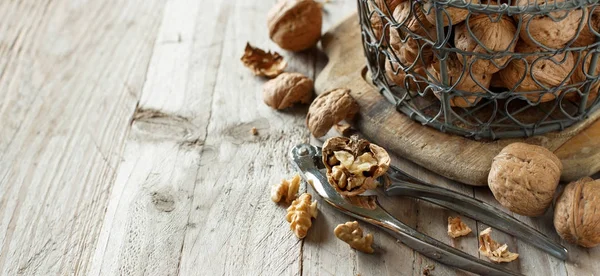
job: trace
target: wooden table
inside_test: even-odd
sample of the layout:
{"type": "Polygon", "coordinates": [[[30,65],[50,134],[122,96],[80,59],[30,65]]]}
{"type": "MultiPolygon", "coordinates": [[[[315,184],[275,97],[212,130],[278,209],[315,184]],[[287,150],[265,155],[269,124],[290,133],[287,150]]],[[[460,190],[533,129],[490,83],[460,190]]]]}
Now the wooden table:
{"type": "MultiPolygon", "coordinates": [[[[319,217],[305,240],[296,240],[284,218],[286,209],[269,201],[270,186],[293,173],[285,157],[290,146],[311,139],[304,125],[305,106],[278,113],[262,103],[261,87],[264,80],[253,76],[239,61],[246,41],[263,48],[278,49],[267,37],[265,14],[275,1],[115,0],[98,1],[38,0],[5,0],[0,2],[0,275],[404,275],[420,275],[424,267],[433,262],[369,226],[364,228],[375,235],[377,254],[369,255],[355,252],[333,237],[332,228],[350,219],[321,204],[319,217]],[[258,137],[248,134],[253,126],[259,130],[258,137]]],[[[584,250],[568,244],[572,259],[565,263],[548,256],[529,245],[496,231],[494,237],[522,255],[507,267],[532,275],[589,275],[600,272],[600,249],[584,250]]],[[[412,199],[390,198],[381,200],[401,220],[430,235],[477,256],[477,240],[475,235],[453,241],[446,234],[446,217],[454,213],[412,199]]],[[[426,180],[495,203],[488,189],[464,186],[436,176],[402,159],[394,162],[426,180]]],[[[297,54],[282,52],[289,61],[288,71],[297,71],[314,78],[327,61],[317,49],[297,54]]],[[[355,9],[355,0],[336,0],[325,5],[325,30],[355,9]]],[[[538,219],[521,218],[555,239],[550,212],[538,219]]],[[[462,275],[466,273],[437,264],[433,275],[462,275]]],[[[470,227],[481,230],[487,226],[465,219],[470,227]]]]}

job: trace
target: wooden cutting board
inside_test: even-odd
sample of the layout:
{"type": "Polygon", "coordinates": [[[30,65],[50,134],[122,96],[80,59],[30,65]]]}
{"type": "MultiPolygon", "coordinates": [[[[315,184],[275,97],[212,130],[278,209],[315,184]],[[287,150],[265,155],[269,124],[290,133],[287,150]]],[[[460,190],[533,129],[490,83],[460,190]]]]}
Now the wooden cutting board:
{"type": "Polygon", "coordinates": [[[560,132],[555,132],[529,138],[509,139],[494,141],[477,141],[459,136],[443,133],[414,121],[403,114],[395,110],[394,106],[380,95],[377,88],[366,80],[367,70],[361,42],[358,18],[355,13],[327,32],[322,39],[322,46],[330,61],[317,78],[315,83],[317,94],[331,89],[343,87],[351,89],[351,94],[359,103],[361,110],[353,125],[372,141],[386,148],[395,154],[408,159],[434,172],[451,179],[471,185],[482,186],[487,185],[487,177],[493,157],[505,146],[514,142],[524,142],[543,146],[555,152],[563,162],[564,168],[562,180],[569,181],[593,174],[600,170],[600,119],[600,110],[592,114],[588,119],[560,132]]]}

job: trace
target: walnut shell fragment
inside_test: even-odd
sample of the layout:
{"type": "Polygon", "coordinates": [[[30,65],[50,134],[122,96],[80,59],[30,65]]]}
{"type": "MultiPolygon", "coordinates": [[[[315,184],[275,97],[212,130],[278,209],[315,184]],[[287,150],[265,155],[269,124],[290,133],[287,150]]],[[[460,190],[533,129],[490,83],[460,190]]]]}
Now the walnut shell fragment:
{"type": "Polygon", "coordinates": [[[307,77],[299,73],[283,73],[277,77],[266,82],[263,87],[263,101],[269,106],[275,109],[281,110],[292,106],[296,103],[301,103],[305,104],[310,103],[313,93],[313,81],[307,77]]]}
{"type": "Polygon", "coordinates": [[[333,137],[329,139],[324,143],[322,152],[324,165],[327,169],[327,175],[328,181],[342,196],[355,196],[364,192],[369,189],[373,189],[377,187],[376,179],[384,174],[390,166],[390,156],[384,149],[363,139],[358,139],[357,135],[350,138],[340,137],[333,137]]]}
{"type": "Polygon", "coordinates": [[[555,208],[554,219],[554,225],[558,234],[568,242],[589,248],[600,245],[600,180],[594,180],[589,177],[585,177],[566,186],[562,194],[558,197],[555,208]]]}
{"type": "Polygon", "coordinates": [[[334,230],[334,233],[337,238],[349,244],[350,247],[365,253],[373,253],[374,249],[372,248],[373,238],[372,234],[363,235],[363,231],[360,227],[357,221],[347,222],[343,224],[339,224],[334,230]]]}
{"type": "MultiPolygon", "coordinates": [[[[512,52],[515,50],[517,32],[513,20],[507,16],[501,16],[501,18],[493,17],[483,14],[478,14],[471,17],[456,27],[455,28],[455,44],[458,49],[468,52],[490,55],[494,53],[507,51],[512,52]]],[[[499,71],[502,66],[507,62],[510,56],[493,59],[481,59],[473,55],[468,55],[466,58],[467,66],[475,73],[482,74],[480,73],[492,74],[499,71]]],[[[462,55],[458,54],[458,59],[462,64],[463,60],[462,55]]],[[[497,4],[493,1],[492,4],[497,4]]]]}
{"type": "Polygon", "coordinates": [[[463,222],[462,221],[460,217],[448,217],[448,235],[453,238],[462,237],[460,236],[465,236],[472,232],[471,228],[470,228],[463,222]]]}
{"type": "Polygon", "coordinates": [[[247,43],[244,52],[244,54],[241,58],[241,60],[245,66],[249,68],[256,76],[265,76],[271,78],[275,77],[282,73],[286,67],[287,63],[282,56],[275,52],[265,52],[264,50],[254,47],[247,43]]]}
{"type": "Polygon", "coordinates": [[[479,233],[479,245],[480,243],[479,251],[481,254],[487,257],[493,262],[499,263],[502,262],[510,262],[516,260],[520,254],[509,252],[507,244],[501,245],[492,239],[490,235],[492,231],[492,228],[488,228],[479,233]]]}
{"type": "Polygon", "coordinates": [[[313,46],[320,40],[322,25],[322,9],[320,4],[312,0],[281,0],[267,13],[268,21],[269,37],[282,48],[291,51],[301,51],[309,48],[313,46]]]}
{"type": "Polygon", "coordinates": [[[300,185],[300,181],[301,179],[299,174],[297,174],[291,179],[282,179],[280,184],[273,186],[271,192],[271,200],[276,203],[280,202],[281,200],[285,200],[286,203],[289,203],[296,198],[300,185]]]}
{"type": "Polygon", "coordinates": [[[350,89],[338,88],[323,93],[316,98],[312,103],[309,108],[306,120],[307,127],[315,137],[322,137],[337,123],[345,119],[352,120],[359,110],[358,104],[350,94],[350,89]]]}
{"type": "Polygon", "coordinates": [[[302,239],[306,236],[309,229],[312,225],[311,218],[316,218],[318,214],[317,204],[316,200],[311,202],[312,196],[307,193],[303,193],[300,197],[293,201],[287,210],[286,220],[290,223],[290,228],[299,239],[302,239]]]}
{"type": "Polygon", "coordinates": [[[512,143],[506,147],[494,158],[488,178],[488,185],[497,201],[513,212],[527,216],[541,216],[551,204],[555,191],[560,179],[562,168],[562,164],[559,158],[546,148],[539,146],[522,143],[512,143]]]}

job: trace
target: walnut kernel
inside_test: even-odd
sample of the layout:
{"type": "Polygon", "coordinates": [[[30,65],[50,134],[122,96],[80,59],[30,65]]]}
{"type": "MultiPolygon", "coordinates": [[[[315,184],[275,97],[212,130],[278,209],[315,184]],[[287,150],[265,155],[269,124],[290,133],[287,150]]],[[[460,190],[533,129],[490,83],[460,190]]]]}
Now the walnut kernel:
{"type": "Polygon", "coordinates": [[[290,223],[290,227],[291,229],[299,239],[303,239],[306,236],[307,232],[312,225],[311,218],[316,218],[318,214],[317,201],[311,202],[311,195],[307,193],[303,193],[298,199],[294,200],[290,206],[287,210],[286,220],[290,223]]]}
{"type": "Polygon", "coordinates": [[[334,229],[334,233],[337,238],[349,244],[353,248],[360,251],[367,253],[373,253],[374,251],[372,247],[373,239],[372,234],[368,234],[363,236],[363,231],[360,227],[357,221],[347,222],[344,224],[340,224],[334,229]]]}
{"type": "Polygon", "coordinates": [[[363,139],[354,136],[350,138],[340,137],[334,137],[329,139],[324,143],[323,150],[323,162],[327,169],[327,174],[328,182],[341,194],[345,196],[355,196],[364,192],[369,189],[373,189],[377,187],[376,179],[384,174],[389,167],[390,162],[390,158],[387,152],[382,148],[363,139]]]}
{"type": "Polygon", "coordinates": [[[355,116],[359,109],[358,104],[350,94],[350,90],[341,88],[338,88],[325,92],[317,97],[310,106],[308,112],[306,120],[307,127],[315,137],[322,137],[337,123],[345,119],[351,120],[355,116]]]}
{"type": "Polygon", "coordinates": [[[315,45],[319,40],[321,36],[322,20],[322,10],[320,4],[312,0],[281,0],[270,10],[267,16],[269,33],[270,38],[282,48],[291,51],[301,51],[309,48],[315,45]]]}
{"type": "Polygon", "coordinates": [[[448,217],[448,235],[453,238],[456,238],[461,236],[465,236],[472,232],[471,228],[470,228],[463,222],[462,221],[460,217],[448,217]]]}
{"type": "Polygon", "coordinates": [[[244,55],[241,57],[241,60],[245,66],[249,68],[255,75],[260,76],[265,76],[271,78],[275,77],[282,73],[287,66],[287,62],[283,58],[283,57],[276,52],[265,52],[264,50],[254,47],[247,43],[244,51],[244,55]]]}
{"type": "Polygon", "coordinates": [[[554,225],[558,234],[567,241],[581,246],[590,248],[600,245],[600,180],[594,180],[589,177],[585,177],[566,186],[562,194],[558,197],[555,208],[554,219],[554,225]]]}
{"type": "Polygon", "coordinates": [[[299,102],[304,104],[309,103],[312,98],[313,85],[313,81],[307,77],[299,73],[282,73],[277,77],[266,82],[263,87],[263,99],[266,104],[275,109],[281,110],[290,107],[299,102]]]}
{"type": "Polygon", "coordinates": [[[489,258],[493,262],[499,263],[502,262],[509,262],[513,261],[518,258],[519,254],[510,252],[509,253],[507,244],[501,245],[492,239],[490,235],[492,230],[488,228],[479,233],[479,243],[480,245],[479,250],[481,254],[489,258]]]}
{"type": "Polygon", "coordinates": [[[288,203],[295,199],[300,187],[300,182],[301,178],[297,173],[293,178],[288,180],[282,179],[280,184],[273,186],[271,192],[271,200],[277,203],[284,199],[288,203]]]}

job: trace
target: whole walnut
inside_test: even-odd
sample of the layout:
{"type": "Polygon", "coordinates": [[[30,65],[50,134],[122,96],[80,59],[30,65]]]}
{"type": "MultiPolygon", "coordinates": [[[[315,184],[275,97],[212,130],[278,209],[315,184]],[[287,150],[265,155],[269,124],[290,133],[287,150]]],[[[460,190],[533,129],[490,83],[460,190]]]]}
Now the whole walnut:
{"type": "Polygon", "coordinates": [[[343,196],[355,196],[361,194],[367,190],[377,188],[376,179],[384,174],[389,167],[390,161],[389,154],[382,148],[356,136],[350,138],[342,137],[332,137],[325,142],[322,150],[323,162],[327,170],[327,178],[329,183],[343,196]]]}
{"type": "MultiPolygon", "coordinates": [[[[577,65],[573,74],[571,77],[571,84],[582,84],[580,87],[580,91],[584,92],[585,85],[582,83],[589,79],[585,76],[588,75],[593,78],[597,78],[600,73],[600,66],[596,66],[593,71],[594,72],[590,71],[590,64],[593,54],[592,52],[585,51],[578,55],[579,56],[577,65]]],[[[593,103],[598,96],[598,92],[600,88],[600,81],[596,81],[592,83],[588,97],[587,102],[588,105],[593,103]]],[[[580,100],[579,94],[575,93],[571,93],[566,97],[576,100],[580,100]],[[572,95],[572,97],[567,97],[572,95]]]]}
{"type": "Polygon", "coordinates": [[[268,12],[268,21],[269,37],[282,48],[291,51],[301,51],[309,48],[315,45],[319,40],[321,36],[322,22],[322,10],[320,4],[312,0],[281,0],[268,12]]]}
{"type": "Polygon", "coordinates": [[[590,30],[590,24],[596,33],[600,32],[600,8],[597,7],[596,9],[588,14],[588,21],[585,21],[582,29],[578,37],[573,43],[573,47],[584,47],[592,44],[597,41],[598,37],[595,33],[590,30]]]}
{"type": "MultiPolygon", "coordinates": [[[[448,80],[448,84],[444,86],[447,89],[452,86],[452,93],[457,93],[449,99],[452,106],[463,107],[471,107],[482,99],[476,95],[469,95],[459,96],[458,93],[486,93],[486,91],[490,86],[492,75],[490,74],[473,72],[470,75],[468,69],[462,63],[458,61],[456,54],[451,53],[446,60],[448,80]]],[[[440,61],[436,58],[433,63],[429,66],[428,70],[431,76],[428,76],[429,80],[441,86],[442,86],[442,80],[440,72],[440,61]]],[[[441,99],[441,94],[436,92],[435,96],[441,99]]]]}
{"type": "MultiPolygon", "coordinates": [[[[442,13],[444,27],[451,25],[455,25],[461,23],[466,19],[469,14],[469,10],[465,8],[448,7],[448,5],[442,13]]],[[[425,0],[423,5],[428,21],[435,26],[436,24],[436,10],[433,4],[436,0],[425,0]]],[[[465,3],[478,4],[482,1],[476,0],[464,0],[465,3]]]]}
{"type": "MultiPolygon", "coordinates": [[[[574,10],[567,10],[551,12],[549,17],[547,14],[531,14],[527,13],[514,16],[515,21],[522,20],[520,35],[522,41],[532,46],[539,46],[535,42],[550,48],[558,49],[564,46],[576,36],[581,21],[586,19],[587,10],[578,9],[574,10]],[[552,18],[561,19],[556,21],[552,18]]],[[[564,5],[567,0],[517,0],[516,5],[523,8],[531,7],[537,5],[542,7],[547,6],[551,7],[564,5]]]]}
{"type": "MultiPolygon", "coordinates": [[[[455,45],[458,49],[469,52],[490,55],[499,52],[513,52],[516,46],[516,42],[518,38],[516,28],[512,19],[506,15],[499,18],[493,17],[483,14],[479,14],[470,17],[466,21],[455,27],[455,45]]],[[[491,74],[498,72],[508,60],[510,56],[505,56],[500,58],[492,59],[479,58],[473,55],[466,55],[467,66],[472,63],[471,68],[472,72],[491,74]]],[[[458,54],[458,61],[463,62],[462,55],[458,54]]]]}
{"type": "Polygon", "coordinates": [[[310,106],[307,114],[306,123],[309,130],[315,137],[322,137],[337,123],[345,119],[352,120],[359,110],[358,104],[350,94],[350,90],[341,88],[338,88],[325,92],[317,97],[310,106]]]}
{"type": "Polygon", "coordinates": [[[488,185],[494,196],[501,204],[513,212],[519,214],[527,216],[537,216],[542,215],[551,204],[556,188],[559,182],[563,166],[559,158],[546,148],[539,146],[522,143],[512,143],[506,147],[494,158],[488,178],[488,185]]]}
{"type": "Polygon", "coordinates": [[[591,248],[600,244],[600,180],[594,180],[590,177],[586,177],[567,185],[562,193],[558,198],[556,203],[554,215],[554,225],[558,234],[567,241],[585,247],[591,248]]]}
{"type": "Polygon", "coordinates": [[[312,98],[313,93],[313,81],[307,77],[299,73],[282,73],[277,77],[266,82],[263,86],[263,99],[266,104],[275,109],[281,110],[290,107],[299,102],[304,104],[309,103],[312,98]]]}
{"type": "MultiPolygon", "coordinates": [[[[523,58],[514,59],[502,70],[498,73],[500,78],[507,88],[523,93],[531,101],[538,102],[546,102],[554,100],[563,91],[557,91],[554,93],[530,92],[533,91],[545,91],[561,85],[566,85],[570,83],[570,79],[566,79],[576,63],[571,52],[556,54],[536,54],[527,56],[523,58]],[[544,86],[545,87],[538,86],[538,82],[544,86]]],[[[514,50],[519,53],[535,53],[544,52],[544,50],[538,47],[531,46],[525,43],[519,42],[514,50]]]]}
{"type": "MultiPolygon", "coordinates": [[[[375,0],[367,2],[368,7],[370,16],[369,18],[371,25],[372,30],[375,37],[378,41],[381,41],[382,35],[386,34],[384,31],[384,26],[388,23],[382,16],[382,15],[390,19],[392,13],[396,7],[401,2],[406,0],[375,0]],[[376,6],[378,9],[377,11],[376,6]]],[[[387,42],[387,37],[383,41],[385,45],[386,40],[387,42]]]]}
{"type": "Polygon", "coordinates": [[[399,3],[393,13],[393,17],[396,22],[403,23],[398,29],[390,27],[389,32],[389,39],[391,48],[396,54],[400,60],[406,61],[407,64],[418,62],[420,66],[426,67],[430,63],[433,58],[433,53],[432,46],[428,44],[422,39],[415,38],[412,34],[434,41],[437,39],[437,33],[435,27],[427,20],[420,5],[416,1],[411,8],[411,1],[399,3]]]}
{"type": "MultiPolygon", "coordinates": [[[[385,69],[386,75],[388,79],[400,87],[406,89],[414,96],[418,92],[424,90],[427,85],[424,81],[427,77],[426,72],[426,68],[419,63],[416,63],[414,67],[411,68],[412,71],[404,71],[401,66],[399,62],[392,60],[387,60],[385,63],[385,69]],[[408,87],[404,84],[408,83],[408,87]]],[[[402,62],[402,65],[407,68],[412,65],[407,62],[402,62]]]]}

